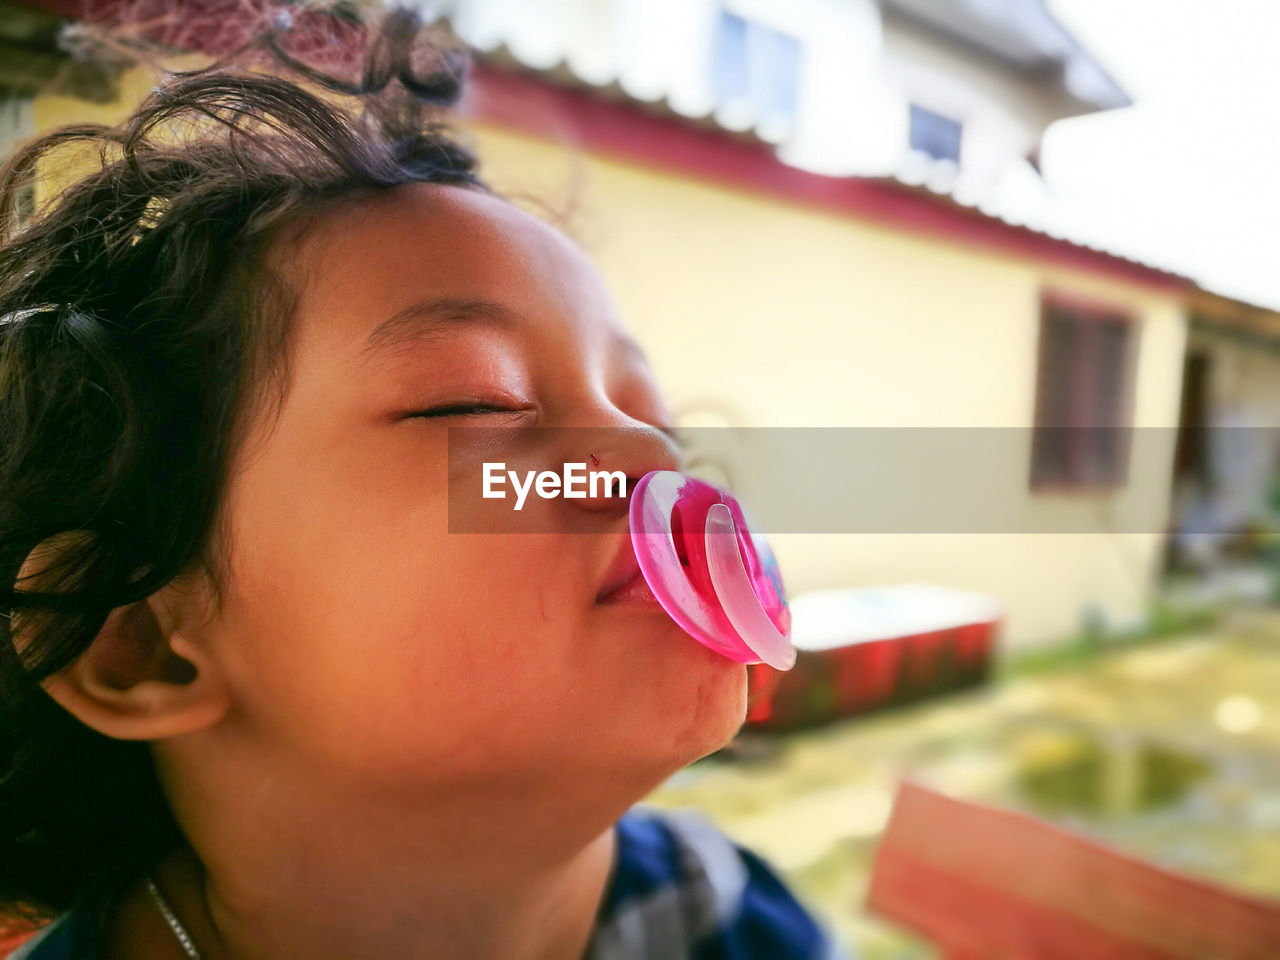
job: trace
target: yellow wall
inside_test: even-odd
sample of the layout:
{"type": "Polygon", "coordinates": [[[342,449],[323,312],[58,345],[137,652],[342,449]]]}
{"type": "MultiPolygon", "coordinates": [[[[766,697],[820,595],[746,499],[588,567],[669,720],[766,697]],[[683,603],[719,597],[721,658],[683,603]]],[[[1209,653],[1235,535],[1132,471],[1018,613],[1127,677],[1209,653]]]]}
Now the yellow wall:
{"type": "MultiPolygon", "coordinates": [[[[155,68],[139,66],[126,71],[119,79],[119,95],[114,102],[96,103],[56,94],[41,94],[33,100],[33,117],[35,132],[39,134],[67,124],[118,124],[148,95],[160,80],[160,75],[155,68]]],[[[95,169],[99,162],[98,155],[99,143],[78,143],[64,149],[55,156],[54,161],[43,165],[35,188],[38,201],[54,196],[85,171],[95,169]]],[[[195,68],[206,60],[193,55],[185,55],[173,59],[170,66],[175,70],[195,68]]]]}
{"type": "Polygon", "coordinates": [[[157,82],[155,74],[146,68],[135,68],[126,72],[120,79],[120,95],[116,101],[104,103],[94,103],[71,97],[52,94],[44,94],[36,97],[33,104],[36,132],[44,132],[53,127],[69,123],[96,123],[113,124],[119,122],[133,106],[141,101],[157,82]]]}
{"type": "MultiPolygon", "coordinates": [[[[600,264],[624,316],[647,351],[672,404],[693,424],[756,426],[1028,427],[1033,415],[1040,294],[1046,287],[1096,299],[1130,311],[1140,322],[1133,419],[1138,426],[1175,426],[1186,326],[1178,297],[1140,285],[958,245],[593,156],[574,155],[557,146],[478,125],[473,133],[488,176],[497,187],[574,204],[568,226],[600,264]]],[[[809,588],[923,580],[995,594],[1006,606],[1008,643],[1050,642],[1076,630],[1084,607],[1099,604],[1117,625],[1139,617],[1155,583],[1161,539],[1157,534],[793,535],[773,537],[791,592],[809,588]]],[[[1142,471],[1126,494],[1029,495],[1024,459],[1008,472],[1011,495],[1024,497],[1029,514],[1102,518],[1124,511],[1125,497],[1143,495],[1150,510],[1166,517],[1172,430],[1140,439],[1156,446],[1133,460],[1142,471]]]]}
{"type": "MultiPolygon", "coordinates": [[[[565,226],[599,262],[623,313],[652,360],[663,387],[686,424],[757,426],[1027,427],[1033,411],[1039,298],[1046,286],[1113,303],[1141,320],[1134,417],[1138,426],[1174,425],[1186,328],[1178,298],[1146,287],[966,247],[589,155],[477,124],[470,129],[489,180],[506,193],[539,197],[552,211],[570,210],[565,226]]],[[[1006,640],[1013,644],[1048,642],[1075,630],[1083,607],[1099,603],[1117,623],[1140,615],[1155,580],[1160,537],[1153,535],[1104,533],[1068,535],[790,535],[773,537],[790,589],[924,580],[991,593],[1007,605],[1006,640]]],[[[139,70],[126,78],[121,103],[103,107],[46,95],[35,102],[37,130],[70,121],[118,119],[155,81],[139,70]]],[[[1023,468],[1006,472],[1012,496],[1025,498],[1030,513],[1105,517],[1123,506],[1124,495],[1029,496],[1023,468]]],[[[1168,451],[1141,458],[1149,472],[1128,493],[1167,499],[1168,451]]]]}

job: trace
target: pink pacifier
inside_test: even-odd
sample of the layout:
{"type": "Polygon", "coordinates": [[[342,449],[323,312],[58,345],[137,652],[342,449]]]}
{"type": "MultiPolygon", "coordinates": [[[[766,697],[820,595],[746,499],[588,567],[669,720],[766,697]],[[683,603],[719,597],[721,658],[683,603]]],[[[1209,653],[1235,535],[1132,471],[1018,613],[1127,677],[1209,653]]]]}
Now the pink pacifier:
{"type": "Polygon", "coordinates": [[[781,671],[794,667],[796,652],[790,641],[790,613],[777,563],[763,536],[751,529],[737,500],[727,491],[699,479],[674,471],[652,471],[639,480],[631,498],[629,515],[632,543],[642,575],[665,611],[696,640],[725,657],[741,663],[763,662],[781,671]]]}

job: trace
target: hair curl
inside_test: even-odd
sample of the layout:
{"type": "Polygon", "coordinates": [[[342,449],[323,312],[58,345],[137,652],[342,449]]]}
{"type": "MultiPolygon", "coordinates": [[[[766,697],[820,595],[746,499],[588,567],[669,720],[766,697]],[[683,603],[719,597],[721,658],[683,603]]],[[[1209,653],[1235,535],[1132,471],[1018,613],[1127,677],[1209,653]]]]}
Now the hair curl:
{"type": "Polygon", "coordinates": [[[266,265],[271,244],[328,203],[418,182],[482,187],[473,158],[443,127],[440,113],[459,98],[465,61],[460,52],[428,42],[415,15],[396,10],[375,24],[345,29],[348,74],[320,69],[288,50],[290,26],[277,19],[241,49],[205,69],[170,74],[120,126],[76,125],[49,132],[24,146],[0,170],[0,611],[0,918],[39,921],[82,904],[104,909],[114,891],[182,839],[160,789],[146,743],[113,740],[86,727],[57,705],[40,685],[86,651],[112,610],[140,600],[184,573],[203,568],[218,583],[218,507],[240,428],[271,375],[283,384],[288,328],[288,289],[266,265]],[[20,195],[64,147],[95,147],[94,168],[24,219],[20,195]],[[46,566],[33,575],[23,569],[36,547],[52,545],[46,566]]]}

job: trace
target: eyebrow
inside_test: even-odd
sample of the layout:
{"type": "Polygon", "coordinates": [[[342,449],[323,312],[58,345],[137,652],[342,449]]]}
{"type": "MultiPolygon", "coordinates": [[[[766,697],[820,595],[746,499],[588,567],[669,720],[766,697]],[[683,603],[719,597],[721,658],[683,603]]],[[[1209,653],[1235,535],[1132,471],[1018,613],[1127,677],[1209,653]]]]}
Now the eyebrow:
{"type": "Polygon", "coordinates": [[[365,355],[382,352],[417,341],[430,340],[443,331],[459,327],[492,327],[510,329],[520,322],[519,315],[507,307],[494,301],[447,297],[437,297],[415,303],[402,309],[380,323],[367,337],[363,351],[365,355]]]}
{"type": "MultiPolygon", "coordinates": [[[[450,297],[435,297],[412,304],[383,321],[369,334],[362,352],[365,356],[395,349],[413,342],[429,341],[445,330],[461,327],[490,327],[510,330],[521,323],[521,315],[497,301],[450,297]]],[[[647,366],[650,360],[637,342],[628,336],[617,334],[612,338],[615,344],[647,366]]]]}

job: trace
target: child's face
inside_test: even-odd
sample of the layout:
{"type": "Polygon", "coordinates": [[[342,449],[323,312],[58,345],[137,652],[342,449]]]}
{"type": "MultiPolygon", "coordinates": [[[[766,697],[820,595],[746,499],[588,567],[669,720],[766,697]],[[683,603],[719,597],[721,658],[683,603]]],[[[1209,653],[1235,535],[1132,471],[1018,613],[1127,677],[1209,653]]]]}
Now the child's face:
{"type": "Polygon", "coordinates": [[[469,189],[415,185],[326,214],[290,255],[301,281],[288,365],[289,387],[278,417],[262,416],[239,457],[225,503],[231,561],[226,604],[203,632],[235,692],[239,716],[279,754],[337,777],[410,786],[453,781],[512,785],[558,777],[570,792],[582,773],[604,773],[639,790],[728,741],[744,718],[746,671],[690,639],[652,602],[597,602],[628,542],[625,502],[528,499],[506,534],[448,533],[449,494],[480,480],[480,454],[449,463],[448,427],[563,426],[579,430],[547,431],[540,470],[597,457],[601,469],[621,469],[632,477],[680,463],[661,427],[671,423],[650,371],[625,333],[596,270],[564,236],[504,201],[469,189]],[[408,307],[448,301],[449,311],[370,344],[370,332],[408,307]],[[487,409],[423,418],[414,412],[479,406],[487,409]]]}

